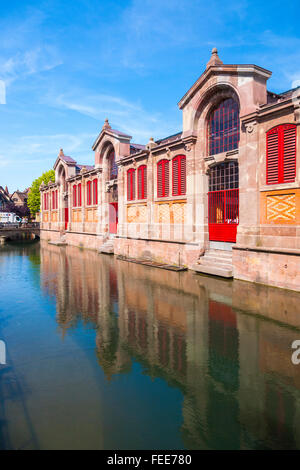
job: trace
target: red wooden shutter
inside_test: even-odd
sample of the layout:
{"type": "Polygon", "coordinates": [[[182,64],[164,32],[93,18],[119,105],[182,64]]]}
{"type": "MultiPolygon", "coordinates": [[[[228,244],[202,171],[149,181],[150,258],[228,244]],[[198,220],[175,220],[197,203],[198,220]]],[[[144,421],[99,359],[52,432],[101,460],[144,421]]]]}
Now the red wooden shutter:
{"type": "Polygon", "coordinates": [[[179,156],[178,156],[174,158],[172,162],[172,173],[173,171],[172,180],[172,192],[173,196],[176,196],[180,194],[179,182],[179,156]]]}
{"type": "Polygon", "coordinates": [[[81,183],[79,183],[78,186],[78,198],[77,203],[80,208],[81,204],[81,183]]]}
{"type": "Polygon", "coordinates": [[[91,181],[88,181],[87,186],[87,205],[91,205],[91,181]]]}
{"type": "Polygon", "coordinates": [[[94,179],[93,182],[93,204],[96,205],[98,204],[98,194],[97,179],[94,179]]]}
{"type": "Polygon", "coordinates": [[[169,195],[169,161],[167,160],[161,160],[157,165],[157,193],[158,197],[165,197],[169,195]]]}
{"type": "Polygon", "coordinates": [[[267,134],[267,184],[274,184],[278,183],[279,177],[279,138],[278,127],[270,130],[267,134]]]}
{"type": "Polygon", "coordinates": [[[294,182],[296,175],[296,125],[284,125],[283,128],[283,182],[294,182]]]}
{"type": "Polygon", "coordinates": [[[157,165],[157,196],[159,197],[163,197],[163,185],[162,181],[163,175],[163,161],[160,161],[157,165]]]}
{"type": "Polygon", "coordinates": [[[185,195],[186,193],[186,157],[184,156],[182,156],[180,162],[180,193],[181,195],[185,195]]]}
{"type": "Polygon", "coordinates": [[[76,207],[76,185],[74,185],[73,188],[73,207],[76,207]]]}
{"type": "Polygon", "coordinates": [[[284,124],[271,129],[267,134],[267,184],[271,184],[293,182],[295,181],[296,173],[296,126],[293,124],[284,124]]]}
{"type": "Polygon", "coordinates": [[[127,200],[134,200],[135,198],[135,170],[133,169],[129,169],[127,172],[127,200]]]}
{"type": "Polygon", "coordinates": [[[138,199],[145,199],[147,196],[147,169],[146,165],[143,165],[139,167],[138,172],[138,199]]]}

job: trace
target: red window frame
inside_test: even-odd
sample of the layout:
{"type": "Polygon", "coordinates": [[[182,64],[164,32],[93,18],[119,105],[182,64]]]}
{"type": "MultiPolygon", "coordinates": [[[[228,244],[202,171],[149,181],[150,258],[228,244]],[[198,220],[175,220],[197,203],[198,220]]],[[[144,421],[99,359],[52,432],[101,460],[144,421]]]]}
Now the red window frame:
{"type": "Polygon", "coordinates": [[[75,184],[73,187],[73,207],[76,207],[77,205],[77,187],[75,184]]]}
{"type": "Polygon", "coordinates": [[[146,199],[147,197],[147,166],[145,165],[141,165],[138,169],[138,199],[146,199]]]}
{"type": "Polygon", "coordinates": [[[93,183],[90,181],[88,181],[87,184],[87,204],[89,207],[92,203],[91,185],[93,183]]]}
{"type": "Polygon", "coordinates": [[[127,171],[127,200],[130,201],[135,200],[135,169],[132,168],[127,171]]]}
{"type": "Polygon", "coordinates": [[[93,204],[96,205],[98,204],[98,181],[99,180],[95,179],[93,181],[93,204]]]}
{"type": "Polygon", "coordinates": [[[169,160],[165,159],[158,161],[157,168],[157,197],[165,197],[169,196],[169,160]]]}
{"type": "Polygon", "coordinates": [[[77,189],[77,203],[78,207],[81,207],[82,203],[81,194],[81,183],[79,183],[77,189]]]}
{"type": "Polygon", "coordinates": [[[58,190],[56,190],[55,193],[56,208],[57,210],[58,208],[58,190]]]}
{"type": "Polygon", "coordinates": [[[208,120],[207,133],[207,137],[208,151],[209,155],[213,155],[238,148],[240,135],[239,104],[232,98],[228,98],[220,102],[218,106],[213,109],[208,120]]]}
{"type": "Polygon", "coordinates": [[[295,182],[296,176],[296,150],[297,128],[296,124],[283,124],[274,127],[267,132],[266,137],[266,181],[267,185],[295,182]]]}
{"type": "Polygon", "coordinates": [[[175,196],[185,195],[186,193],[186,156],[184,155],[179,155],[175,157],[174,157],[172,161],[172,195],[175,196]]]}

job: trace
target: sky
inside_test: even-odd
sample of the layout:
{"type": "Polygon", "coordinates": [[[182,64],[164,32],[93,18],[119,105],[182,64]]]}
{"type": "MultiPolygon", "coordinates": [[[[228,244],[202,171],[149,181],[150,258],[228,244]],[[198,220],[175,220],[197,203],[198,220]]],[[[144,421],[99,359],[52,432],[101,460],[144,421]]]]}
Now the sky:
{"type": "Polygon", "coordinates": [[[146,144],[151,136],[156,140],[180,131],[182,127],[182,116],[177,103],[205,69],[213,47],[217,47],[220,57],[224,63],[253,63],[274,72],[268,83],[268,90],[281,92],[300,85],[300,54],[299,1],[257,0],[222,1],[216,0],[100,0],[38,0],[0,0],[0,186],[7,185],[10,192],[30,186],[32,181],[53,166],[60,148],[80,164],[94,164],[94,157],[91,147],[107,117],[112,127],[131,135],[135,143],[146,144]]]}

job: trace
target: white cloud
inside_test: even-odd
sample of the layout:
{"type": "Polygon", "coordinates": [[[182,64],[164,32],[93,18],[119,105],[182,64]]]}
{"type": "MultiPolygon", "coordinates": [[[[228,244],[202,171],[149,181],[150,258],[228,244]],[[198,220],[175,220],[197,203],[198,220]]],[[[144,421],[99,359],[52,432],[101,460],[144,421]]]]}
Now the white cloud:
{"type": "Polygon", "coordinates": [[[112,127],[133,136],[133,141],[140,143],[146,143],[152,135],[155,138],[160,138],[178,131],[181,127],[181,115],[179,111],[173,114],[179,119],[167,120],[159,112],[149,112],[143,108],[142,104],[130,102],[122,97],[102,94],[95,94],[91,95],[87,92],[78,89],[71,92],[57,96],[53,95],[44,98],[44,103],[50,106],[75,111],[97,120],[102,124],[107,117],[112,127]]]}

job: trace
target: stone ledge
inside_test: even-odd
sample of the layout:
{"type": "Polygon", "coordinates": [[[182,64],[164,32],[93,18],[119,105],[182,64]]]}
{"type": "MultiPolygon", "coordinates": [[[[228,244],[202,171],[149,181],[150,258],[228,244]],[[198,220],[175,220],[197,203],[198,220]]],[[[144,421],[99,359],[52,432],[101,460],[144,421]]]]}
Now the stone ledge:
{"type": "Polygon", "coordinates": [[[240,251],[247,251],[258,252],[269,253],[285,255],[289,255],[300,256],[300,249],[281,248],[275,247],[251,247],[244,245],[236,245],[232,248],[235,252],[235,250],[240,251]]]}

